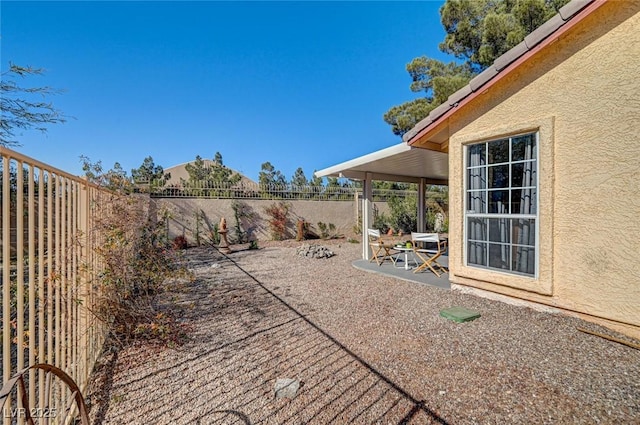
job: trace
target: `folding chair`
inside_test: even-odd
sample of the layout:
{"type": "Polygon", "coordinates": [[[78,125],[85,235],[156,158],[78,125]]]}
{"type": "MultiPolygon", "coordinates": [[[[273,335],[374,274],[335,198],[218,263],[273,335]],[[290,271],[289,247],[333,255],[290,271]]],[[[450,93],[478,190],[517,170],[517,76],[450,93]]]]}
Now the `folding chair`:
{"type": "Polygon", "coordinates": [[[389,243],[385,243],[381,238],[381,234],[379,230],[375,229],[367,229],[367,233],[369,244],[372,254],[371,262],[375,261],[379,266],[383,263],[386,258],[390,259],[395,266],[395,259],[390,251],[393,250],[393,244],[389,243]]]}
{"type": "Polygon", "coordinates": [[[446,251],[446,240],[441,241],[437,233],[418,233],[412,232],[411,236],[414,254],[423,263],[414,270],[414,273],[421,271],[427,268],[433,272],[436,276],[440,277],[442,273],[446,273],[448,271],[436,260],[446,251]]]}

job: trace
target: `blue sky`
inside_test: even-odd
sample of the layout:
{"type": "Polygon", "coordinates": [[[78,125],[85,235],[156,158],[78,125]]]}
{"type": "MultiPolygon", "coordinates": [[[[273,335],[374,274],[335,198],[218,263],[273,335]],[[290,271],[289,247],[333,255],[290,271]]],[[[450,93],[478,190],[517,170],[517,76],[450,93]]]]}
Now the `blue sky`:
{"type": "Polygon", "coordinates": [[[51,126],[46,134],[35,131],[23,132],[17,151],[74,174],[81,174],[81,154],[110,168],[117,160],[128,173],[150,155],[163,168],[193,160],[196,155],[211,159],[218,150],[225,164],[256,180],[262,163],[269,161],[289,179],[299,166],[306,174],[401,142],[381,117],[392,106],[419,96],[409,90],[410,79],[404,67],[415,57],[423,55],[448,60],[453,59],[437,50],[445,35],[437,12],[443,1],[403,2],[204,2],[114,2],[17,2],[1,1],[1,67],[4,72],[10,63],[45,68],[47,74],[22,80],[24,86],[49,86],[66,90],[51,99],[56,107],[74,118],[64,124],[51,126]]]}

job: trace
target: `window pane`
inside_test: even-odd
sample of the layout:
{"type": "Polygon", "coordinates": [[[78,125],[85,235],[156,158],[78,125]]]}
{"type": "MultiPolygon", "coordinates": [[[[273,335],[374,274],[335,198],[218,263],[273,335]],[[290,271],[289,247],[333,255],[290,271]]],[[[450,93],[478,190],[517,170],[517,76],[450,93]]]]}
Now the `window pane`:
{"type": "Polygon", "coordinates": [[[474,213],[486,213],[486,202],[485,198],[486,192],[484,191],[473,191],[469,192],[468,191],[467,208],[468,211],[474,213]]]}
{"type": "Polygon", "coordinates": [[[501,190],[497,191],[488,191],[489,205],[489,213],[509,213],[509,190],[501,190]]]}
{"type": "Polygon", "coordinates": [[[512,222],[512,243],[522,245],[527,245],[533,247],[535,246],[535,219],[513,219],[512,222]]]}
{"type": "Polygon", "coordinates": [[[516,163],[511,165],[511,187],[523,187],[523,176],[525,165],[524,163],[516,163]]]}
{"type": "Polygon", "coordinates": [[[486,144],[483,143],[481,144],[472,145],[468,147],[468,159],[467,164],[469,167],[473,166],[486,165],[486,152],[485,154],[486,148],[486,144]]]}
{"type": "Polygon", "coordinates": [[[489,241],[493,242],[497,242],[508,243],[510,242],[510,219],[504,218],[499,219],[488,219],[489,237],[489,241]]]}
{"type": "Polygon", "coordinates": [[[468,169],[468,190],[481,189],[486,189],[486,167],[480,167],[478,168],[472,168],[468,169]]]}
{"type": "Polygon", "coordinates": [[[488,183],[489,183],[488,188],[505,188],[509,186],[509,165],[501,165],[499,166],[494,166],[488,167],[488,174],[489,178],[488,183]]]}
{"type": "Polygon", "coordinates": [[[504,163],[509,161],[509,141],[506,139],[490,142],[488,144],[488,164],[504,163]]]}
{"type": "Polygon", "coordinates": [[[531,247],[513,246],[512,250],[513,254],[513,260],[512,269],[513,271],[527,274],[531,275],[535,275],[535,248],[531,247]]]}
{"type": "Polygon", "coordinates": [[[516,189],[511,191],[511,214],[536,214],[537,205],[536,204],[536,188],[528,188],[526,189],[516,189]]]}
{"type": "Polygon", "coordinates": [[[536,186],[536,161],[527,161],[520,163],[512,164],[512,187],[531,186],[536,186]]]}
{"type": "Polygon", "coordinates": [[[501,269],[509,270],[511,269],[510,252],[510,245],[491,244],[490,242],[489,247],[489,267],[501,269]]]}
{"type": "Polygon", "coordinates": [[[467,221],[467,239],[472,240],[487,241],[487,219],[479,218],[473,218],[469,217],[467,221]]]}
{"type": "Polygon", "coordinates": [[[512,161],[518,161],[532,159],[536,159],[536,139],[535,134],[528,134],[522,136],[514,137],[512,140],[512,161]]]}
{"type": "Polygon", "coordinates": [[[482,242],[468,242],[467,263],[469,264],[485,266],[487,265],[487,244],[482,242]]]}
{"type": "Polygon", "coordinates": [[[537,161],[524,162],[523,186],[537,186],[537,161]]]}

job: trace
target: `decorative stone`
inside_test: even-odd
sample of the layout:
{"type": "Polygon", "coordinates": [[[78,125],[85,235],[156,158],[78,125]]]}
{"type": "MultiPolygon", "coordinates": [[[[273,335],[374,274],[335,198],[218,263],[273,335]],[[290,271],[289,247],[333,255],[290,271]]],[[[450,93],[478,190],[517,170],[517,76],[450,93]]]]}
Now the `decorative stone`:
{"type": "Polygon", "coordinates": [[[309,245],[305,244],[297,248],[296,252],[298,256],[309,258],[319,258],[317,259],[325,258],[329,258],[335,255],[333,252],[326,247],[318,245],[309,245]]]}
{"type": "Polygon", "coordinates": [[[285,398],[289,398],[291,399],[295,397],[300,387],[300,382],[297,380],[289,378],[278,378],[274,386],[275,397],[276,399],[285,398]]]}

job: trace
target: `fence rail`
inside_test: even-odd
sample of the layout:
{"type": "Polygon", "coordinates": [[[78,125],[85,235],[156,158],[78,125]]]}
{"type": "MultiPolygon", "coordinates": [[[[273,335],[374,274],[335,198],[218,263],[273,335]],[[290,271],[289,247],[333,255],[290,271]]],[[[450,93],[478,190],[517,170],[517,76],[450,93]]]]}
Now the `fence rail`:
{"type": "MultiPolygon", "coordinates": [[[[0,146],[0,200],[2,207],[0,215],[0,285],[2,289],[2,311],[0,317],[2,328],[2,378],[4,383],[17,372],[35,363],[47,363],[59,368],[71,376],[82,390],[86,389],[90,373],[100,353],[105,337],[105,327],[90,312],[97,295],[90,283],[101,268],[100,260],[93,254],[100,236],[90,231],[93,222],[99,214],[105,214],[100,202],[104,191],[84,180],[0,146]]],[[[45,375],[43,371],[30,370],[27,378],[29,382],[29,406],[36,406],[44,402],[54,409],[66,403],[64,391],[46,391],[45,375]],[[45,394],[51,394],[52,399],[43,400],[45,394]]],[[[24,417],[3,414],[3,423],[24,423],[24,417]]],[[[16,401],[10,398],[3,408],[3,413],[16,411],[16,401]]]]}
{"type": "MultiPolygon", "coordinates": [[[[185,182],[181,184],[174,184],[166,186],[161,183],[150,183],[138,182],[136,186],[138,191],[150,193],[151,197],[158,198],[195,198],[236,199],[258,199],[281,200],[290,199],[327,201],[352,201],[362,193],[362,188],[355,185],[329,186],[304,185],[302,186],[290,184],[278,185],[266,185],[245,182],[234,184],[229,184],[205,181],[199,182],[185,182]]],[[[417,197],[417,190],[403,190],[379,189],[373,188],[373,200],[379,202],[387,201],[393,197],[417,197]]],[[[439,193],[444,200],[447,196],[446,192],[431,191],[431,196],[437,197],[439,193]]]]}

